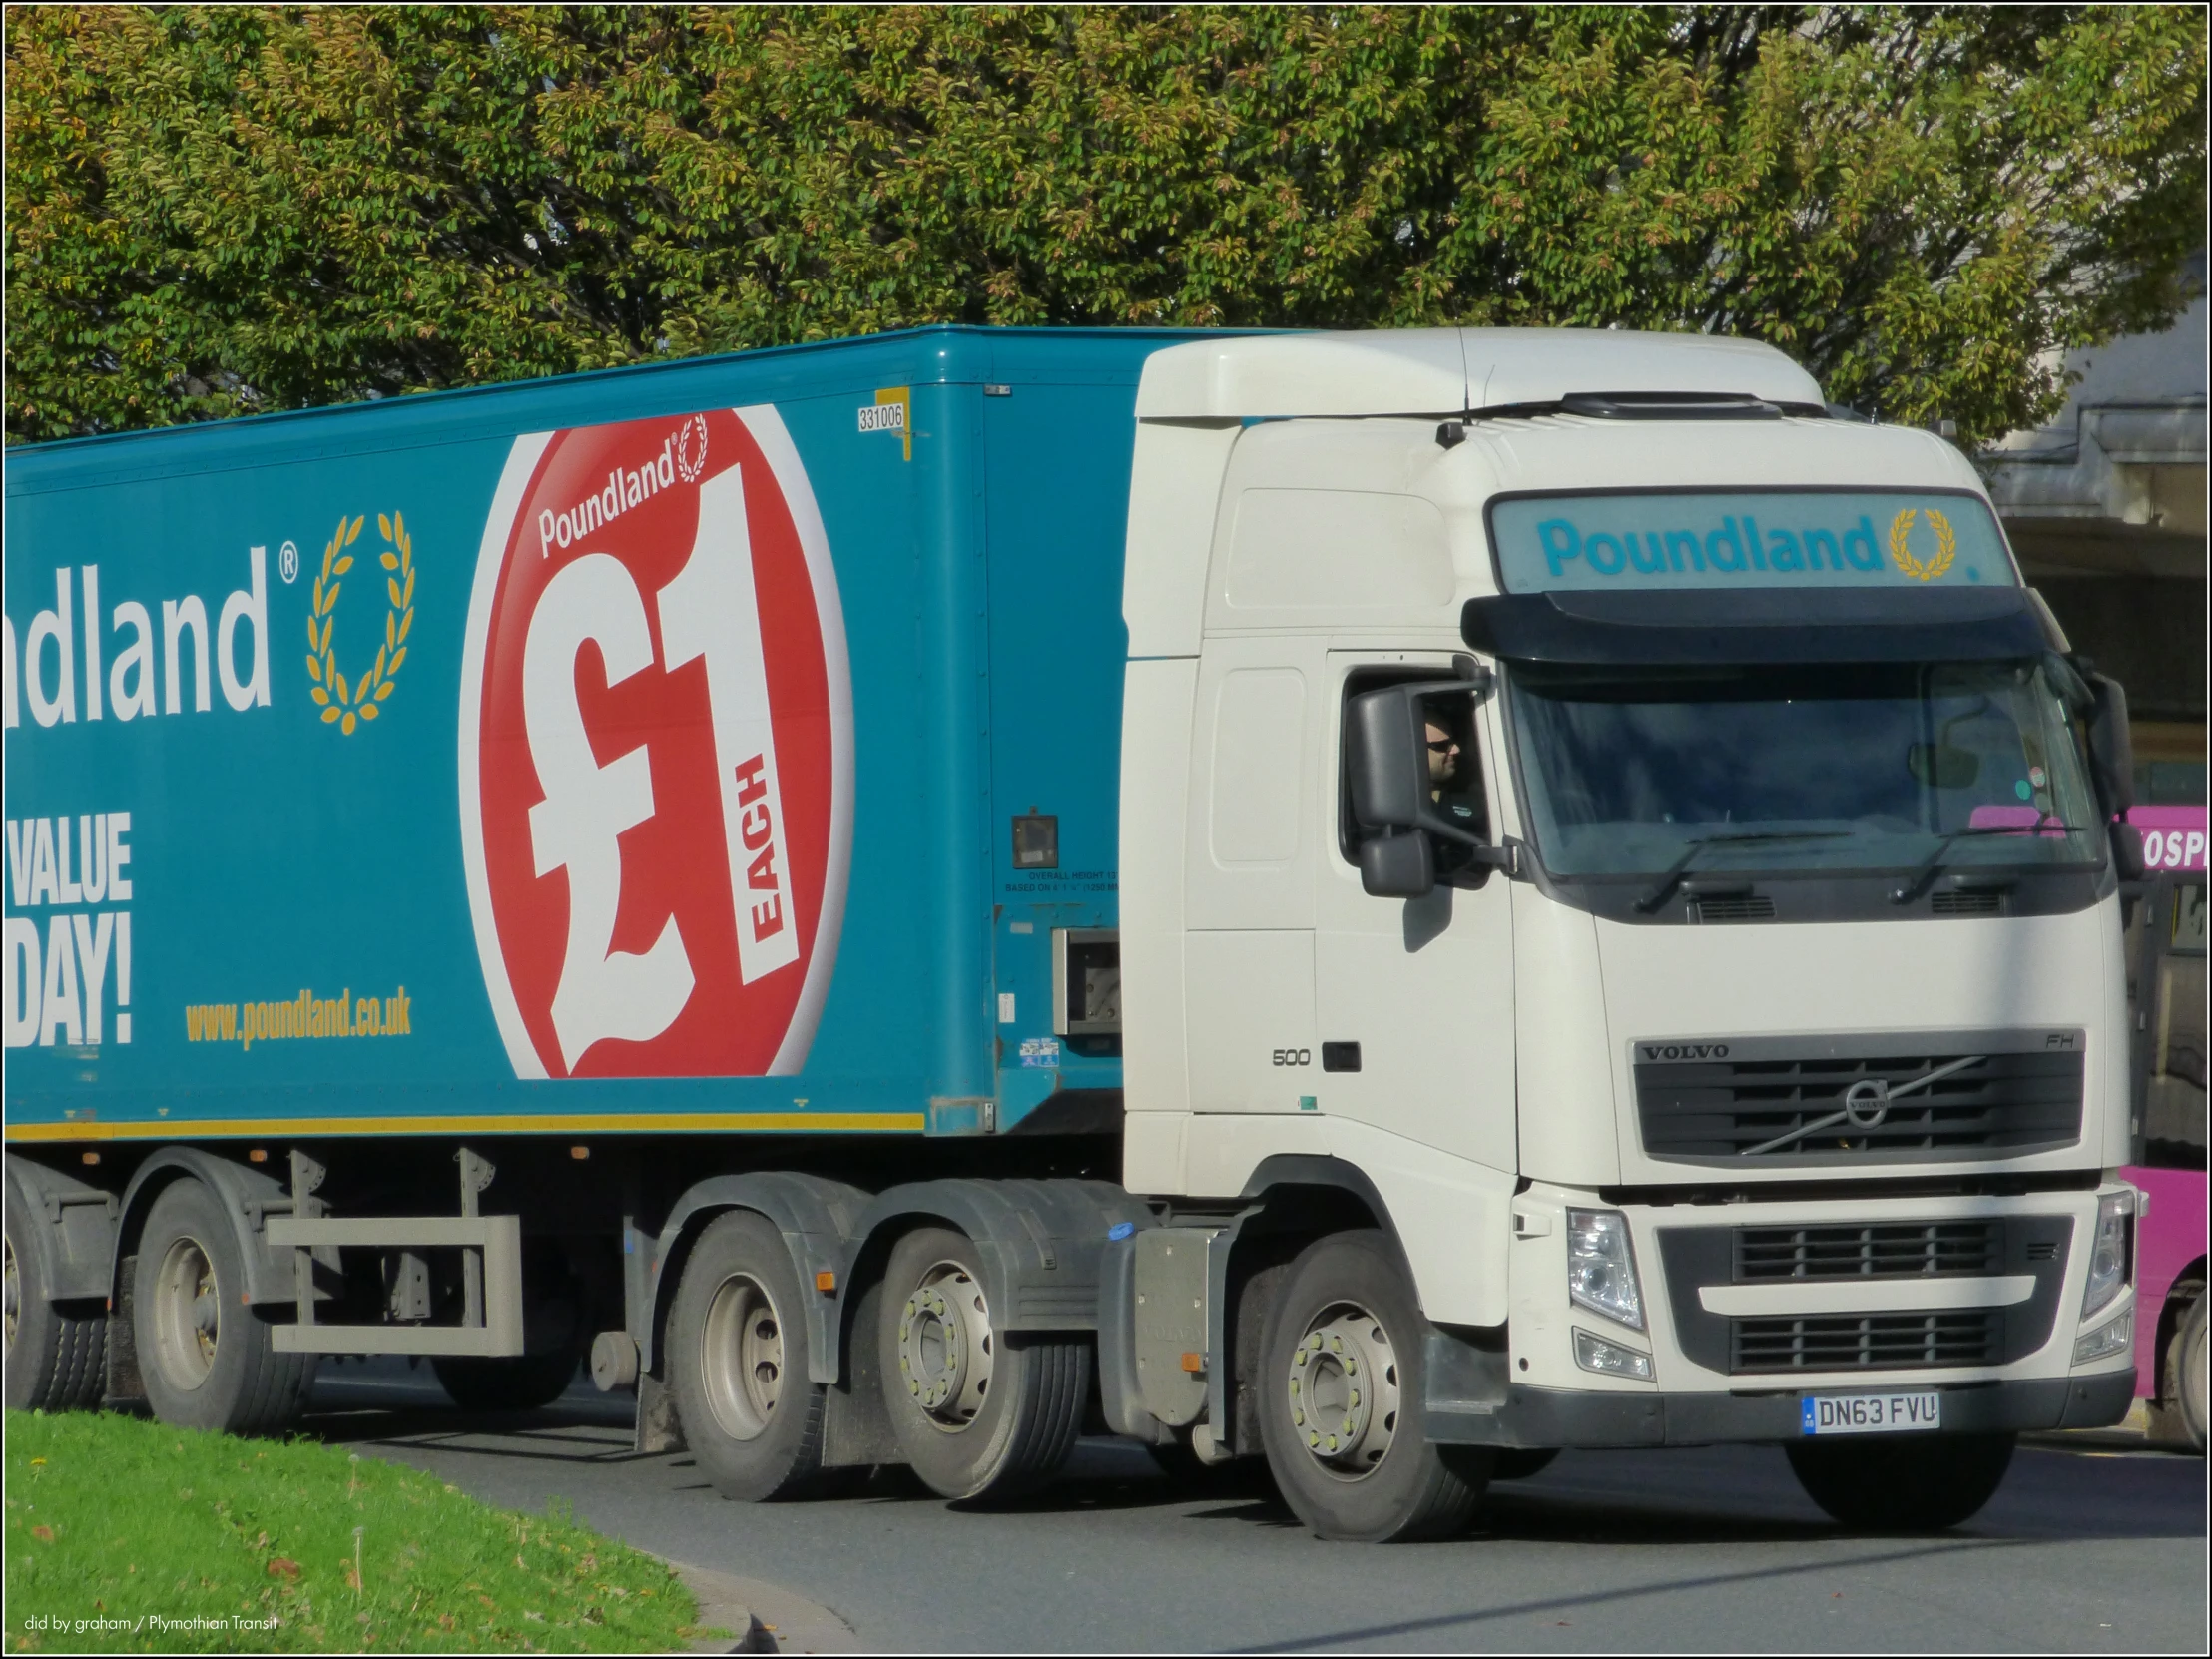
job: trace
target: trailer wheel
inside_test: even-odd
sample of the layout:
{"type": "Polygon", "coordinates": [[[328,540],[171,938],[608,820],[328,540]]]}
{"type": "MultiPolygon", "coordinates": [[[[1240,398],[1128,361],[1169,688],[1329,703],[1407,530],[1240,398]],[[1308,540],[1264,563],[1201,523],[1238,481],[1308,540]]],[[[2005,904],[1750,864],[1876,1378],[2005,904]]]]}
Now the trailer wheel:
{"type": "Polygon", "coordinates": [[[1486,1486],[1491,1458],[1478,1448],[1438,1448],[1424,1438],[1422,1340],[1426,1323],[1383,1235],[1371,1230],[1338,1234],[1312,1245],[1295,1261],[1267,1321],[1260,1395],[1263,1444],[1283,1497],[1304,1522],[1323,1538],[1376,1542],[1410,1541],[1446,1536],[1465,1528],[1486,1486]]]}
{"type": "Polygon", "coordinates": [[[148,1400],[159,1419],[178,1426],[249,1434],[275,1431],[290,1424],[302,1409],[312,1375],[312,1356],[275,1352],[272,1326],[244,1301],[246,1277],[235,1230],[219,1199],[202,1182],[188,1177],[162,1190],[149,1213],[138,1250],[133,1311],[135,1345],[148,1400]]]}
{"type": "Polygon", "coordinates": [[[904,1236],[893,1249],[886,1268],[878,1330],[881,1375],[887,1412],[914,1473],[935,1492],[950,1499],[1006,1499],[1036,1490],[1056,1475],[1075,1446],[1089,1385],[1090,1346],[1080,1338],[995,1331],[975,1244],[958,1231],[927,1227],[904,1236]]]}
{"type": "Polygon", "coordinates": [[[2016,1437],[2010,1433],[1972,1435],[1906,1435],[1879,1439],[1799,1440],[1787,1445],[1788,1458],[1806,1493],[1830,1516],[1848,1526],[1883,1531],[1933,1531],[1957,1526],[1978,1512],[1993,1496],[2008,1469],[2016,1437]]]}
{"type": "Polygon", "coordinates": [[[828,1388],[810,1381],[808,1333],[800,1284],[783,1236],[763,1216],[738,1210],[717,1218],[698,1239],[684,1270],[668,1326],[670,1380],[689,1447],[724,1498],[757,1501],[800,1494],[821,1475],[828,1388]]]}
{"type": "Polygon", "coordinates": [[[96,1302],[58,1304],[48,1301],[38,1290],[36,1222],[21,1218],[11,1204],[5,1216],[4,1239],[5,1374],[5,1405],[10,1409],[63,1410],[98,1406],[104,1388],[106,1350],[106,1310],[96,1302]]]}
{"type": "Polygon", "coordinates": [[[540,1408],[559,1398],[578,1372],[579,1360],[572,1348],[551,1353],[497,1358],[435,1357],[431,1366],[441,1385],[459,1408],[471,1411],[519,1411],[540,1408]]]}

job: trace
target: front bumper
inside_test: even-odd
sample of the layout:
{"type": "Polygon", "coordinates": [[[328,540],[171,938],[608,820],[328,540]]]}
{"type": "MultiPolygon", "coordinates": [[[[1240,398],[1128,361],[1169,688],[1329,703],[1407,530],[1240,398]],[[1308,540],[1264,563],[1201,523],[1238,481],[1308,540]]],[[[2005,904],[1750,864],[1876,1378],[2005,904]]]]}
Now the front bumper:
{"type": "MultiPolygon", "coordinates": [[[[1801,1401],[1807,1393],[1840,1394],[1894,1391],[1873,1379],[1800,1390],[1759,1393],[1580,1391],[1508,1383],[1496,1403],[1465,1397],[1464,1382],[1493,1370],[1480,1351],[1441,1331],[1430,1334],[1425,1434],[1435,1443],[1536,1448],[1575,1447],[1595,1448],[1791,1441],[1800,1437],[1801,1401]]],[[[2130,1370],[2086,1377],[2012,1380],[1934,1385],[1942,1397],[1942,1433],[1974,1433],[2102,1427],[2121,1421],[2133,1402],[2134,1373],[2130,1370]]]]}

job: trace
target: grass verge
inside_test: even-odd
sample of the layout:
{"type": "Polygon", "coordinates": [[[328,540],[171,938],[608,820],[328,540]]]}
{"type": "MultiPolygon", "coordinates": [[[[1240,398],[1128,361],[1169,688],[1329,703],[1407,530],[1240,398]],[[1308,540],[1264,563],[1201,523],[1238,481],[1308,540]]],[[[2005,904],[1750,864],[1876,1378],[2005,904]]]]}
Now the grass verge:
{"type": "Polygon", "coordinates": [[[579,1528],[561,1506],[541,1517],[489,1508],[428,1474],[309,1441],[272,1442],[180,1430],[116,1414],[5,1413],[5,1640],[8,1651],[427,1651],[593,1652],[674,1650],[694,1635],[694,1599],[661,1561],[579,1528]]]}

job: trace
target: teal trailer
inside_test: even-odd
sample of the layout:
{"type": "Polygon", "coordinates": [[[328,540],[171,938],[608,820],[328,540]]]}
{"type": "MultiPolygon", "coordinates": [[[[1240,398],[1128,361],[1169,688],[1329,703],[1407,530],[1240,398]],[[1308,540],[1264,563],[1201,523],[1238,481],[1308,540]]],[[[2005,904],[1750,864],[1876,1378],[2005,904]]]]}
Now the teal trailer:
{"type": "Polygon", "coordinates": [[[7,462],[7,1131],[13,1142],[336,1135],[746,1131],[964,1134],[1013,1129],[1058,1095],[1110,1096],[1121,1080],[1112,1038],[1054,1029],[1053,934],[1114,929],[1121,559],[1138,369],[1160,334],[943,330],[33,448],[7,462]]]}

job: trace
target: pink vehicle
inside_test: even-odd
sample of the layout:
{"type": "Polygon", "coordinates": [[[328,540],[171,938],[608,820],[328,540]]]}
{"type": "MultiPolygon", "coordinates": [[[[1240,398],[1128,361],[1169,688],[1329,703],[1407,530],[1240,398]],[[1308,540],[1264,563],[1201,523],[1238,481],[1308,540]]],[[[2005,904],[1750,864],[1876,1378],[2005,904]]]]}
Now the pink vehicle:
{"type": "Polygon", "coordinates": [[[2154,1434],[2205,1449],[2207,1416],[2207,812],[2203,806],[2141,806],[2127,816],[2143,831],[2146,877],[2131,896],[2125,941],[2133,1028],[2135,1163],[2123,1173],[2149,1196],[2138,1237],[2138,1396],[2149,1403],[2154,1434]]]}

